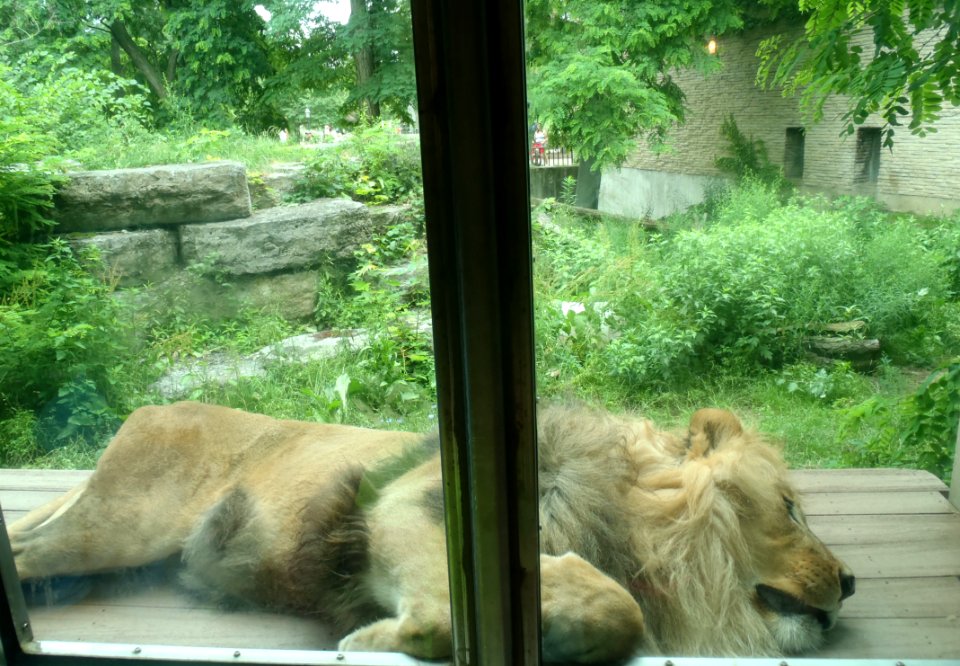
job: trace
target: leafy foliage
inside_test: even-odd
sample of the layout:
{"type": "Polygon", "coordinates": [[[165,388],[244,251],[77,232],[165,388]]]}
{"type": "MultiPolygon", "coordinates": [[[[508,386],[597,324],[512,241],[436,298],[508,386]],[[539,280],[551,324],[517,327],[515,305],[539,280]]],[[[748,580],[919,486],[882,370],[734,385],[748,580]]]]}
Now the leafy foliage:
{"type": "Polygon", "coordinates": [[[754,139],[743,134],[738,126],[732,113],[722,123],[720,133],[727,143],[727,155],[716,158],[715,163],[718,169],[734,176],[738,179],[751,179],[767,183],[783,183],[781,168],[769,160],[765,145],[762,140],[754,139]]]}
{"type": "Polygon", "coordinates": [[[528,81],[532,115],[544,123],[555,145],[573,147],[583,159],[601,167],[621,164],[634,147],[637,137],[644,135],[658,143],[673,124],[683,120],[683,94],[668,73],[675,69],[695,68],[705,71],[715,70],[720,64],[706,53],[704,38],[739,28],[757,15],[774,16],[779,3],[748,4],[731,1],[660,2],[531,0],[526,4],[528,81]]]}
{"type": "Polygon", "coordinates": [[[353,0],[350,21],[339,35],[343,48],[354,55],[358,73],[356,84],[351,87],[347,103],[358,107],[363,102],[367,103],[364,110],[374,118],[380,117],[380,107],[385,107],[393,116],[408,122],[412,120],[410,112],[416,102],[410,6],[409,0],[353,0]]]}
{"type": "Polygon", "coordinates": [[[0,62],[0,285],[4,284],[12,270],[9,243],[48,228],[51,224],[47,214],[52,202],[55,184],[59,179],[55,171],[44,164],[57,145],[56,139],[44,130],[47,121],[43,106],[35,96],[22,94],[11,82],[12,72],[0,62]]]}
{"type": "Polygon", "coordinates": [[[960,418],[960,359],[954,358],[935,370],[914,392],[901,399],[873,397],[848,410],[845,421],[838,435],[838,443],[843,447],[847,464],[859,466],[895,465],[929,470],[944,480],[949,480],[960,418]]]}
{"type": "Polygon", "coordinates": [[[45,51],[35,51],[25,58],[27,66],[22,67],[9,79],[14,87],[30,100],[35,110],[35,131],[47,133],[62,155],[80,159],[110,144],[126,151],[135,140],[149,135],[150,107],[145,90],[135,81],[122,78],[106,70],[88,69],[77,66],[76,57],[71,54],[59,55],[45,51]]]}
{"type": "Polygon", "coordinates": [[[895,129],[909,117],[908,130],[921,136],[933,130],[929,125],[939,118],[944,102],[960,105],[960,66],[955,56],[960,49],[960,8],[953,2],[940,3],[927,0],[905,0],[900,2],[832,0],[815,2],[800,0],[800,9],[808,13],[804,37],[790,40],[781,35],[765,40],[760,49],[761,64],[758,79],[767,85],[783,86],[786,93],[799,93],[804,104],[816,120],[821,119],[826,101],[834,95],[847,95],[850,102],[844,115],[846,133],[850,134],[872,114],[878,114],[886,124],[883,145],[892,146],[895,129]]]}
{"type": "Polygon", "coordinates": [[[310,160],[297,188],[297,196],[304,200],[325,197],[348,197],[358,201],[375,204],[396,203],[418,198],[423,188],[418,144],[404,136],[393,133],[378,124],[361,128],[340,143],[318,150],[314,158],[310,160]]]}
{"type": "Polygon", "coordinates": [[[92,275],[94,256],[76,257],[64,242],[55,240],[32,249],[33,263],[17,274],[18,280],[4,293],[0,302],[0,324],[5,332],[0,358],[0,416],[25,409],[38,411],[45,434],[40,438],[46,442],[60,442],[80,436],[93,436],[107,432],[116,424],[116,410],[111,406],[121,403],[127,375],[136,376],[135,365],[127,366],[136,350],[130,343],[130,321],[121,304],[110,296],[111,287],[92,275]]]}
{"type": "Polygon", "coordinates": [[[779,368],[803,358],[803,337],[824,324],[856,318],[868,321],[868,334],[881,339],[888,354],[905,361],[930,362],[952,345],[949,336],[931,337],[930,330],[950,330],[944,323],[951,315],[949,281],[938,246],[910,220],[891,220],[853,202],[797,199],[786,205],[779,204],[778,191],[750,180],[730,193],[710,226],[679,231],[650,242],[619,238],[614,241],[586,234],[577,226],[540,225],[537,264],[555,299],[582,303],[581,313],[557,312],[556,300],[546,307],[556,313],[540,320],[541,327],[569,340],[562,365],[596,371],[597,378],[615,377],[640,392],[655,386],[677,386],[718,366],[750,372],[765,368],[779,368]]]}

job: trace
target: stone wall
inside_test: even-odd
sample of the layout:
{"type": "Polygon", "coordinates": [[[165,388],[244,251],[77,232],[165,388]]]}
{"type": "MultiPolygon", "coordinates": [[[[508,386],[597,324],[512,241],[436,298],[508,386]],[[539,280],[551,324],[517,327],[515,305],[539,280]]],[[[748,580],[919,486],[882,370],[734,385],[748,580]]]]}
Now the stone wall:
{"type": "Polygon", "coordinates": [[[394,206],[371,208],[350,200],[330,199],[253,211],[244,167],[236,163],[176,166],[75,173],[58,195],[54,217],[74,248],[97,247],[109,277],[122,288],[137,287],[136,298],[148,303],[167,298],[188,309],[221,309],[225,304],[269,308],[290,319],[308,318],[314,313],[318,270],[348,261],[358,247],[397,220],[404,208],[394,206]]]}
{"type": "MultiPolygon", "coordinates": [[[[936,124],[937,132],[922,138],[911,135],[905,127],[896,133],[893,151],[881,150],[876,182],[862,182],[863,163],[857,159],[857,135],[841,136],[844,101],[839,97],[827,101],[822,122],[813,123],[803,117],[796,97],[783,97],[779,91],[763,91],[754,84],[759,62],[755,56],[759,41],[771,33],[756,31],[720,39],[721,71],[707,76],[693,72],[678,73],[675,78],[686,95],[689,108],[686,122],[671,132],[668,150],[657,154],[643,144],[618,172],[604,172],[600,196],[600,210],[639,216],[650,210],[673,212],[676,208],[672,202],[688,202],[691,182],[722,175],[714,166],[715,158],[725,154],[726,142],[720,135],[721,122],[732,113],[742,133],[764,142],[771,161],[782,166],[788,158],[787,128],[804,128],[803,175],[794,181],[803,189],[839,194],[870,194],[895,210],[923,213],[940,213],[960,209],[960,197],[954,184],[960,181],[960,107],[945,104],[941,118],[936,124]],[[651,188],[649,182],[674,181],[676,188],[651,188]],[[634,197],[623,197],[624,188],[639,190],[634,197]]],[[[881,129],[882,119],[872,116],[861,127],[881,129]]]]}

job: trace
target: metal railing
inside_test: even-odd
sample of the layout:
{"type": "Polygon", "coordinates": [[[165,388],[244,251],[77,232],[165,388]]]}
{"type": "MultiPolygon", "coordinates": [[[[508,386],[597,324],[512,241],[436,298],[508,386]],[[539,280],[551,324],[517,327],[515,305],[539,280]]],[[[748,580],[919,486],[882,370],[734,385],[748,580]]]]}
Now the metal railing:
{"type": "Polygon", "coordinates": [[[535,143],[531,145],[530,156],[530,165],[535,167],[542,166],[573,166],[577,164],[573,149],[557,147],[552,147],[548,144],[540,146],[535,143]]]}

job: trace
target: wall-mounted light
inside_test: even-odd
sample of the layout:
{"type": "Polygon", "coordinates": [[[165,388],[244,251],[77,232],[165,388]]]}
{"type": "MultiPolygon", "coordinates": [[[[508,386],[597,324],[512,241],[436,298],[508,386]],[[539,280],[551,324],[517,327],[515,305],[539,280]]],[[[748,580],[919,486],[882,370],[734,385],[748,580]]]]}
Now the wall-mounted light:
{"type": "Polygon", "coordinates": [[[706,44],[706,48],[709,55],[713,56],[717,54],[718,48],[718,43],[715,37],[711,36],[706,44]]]}

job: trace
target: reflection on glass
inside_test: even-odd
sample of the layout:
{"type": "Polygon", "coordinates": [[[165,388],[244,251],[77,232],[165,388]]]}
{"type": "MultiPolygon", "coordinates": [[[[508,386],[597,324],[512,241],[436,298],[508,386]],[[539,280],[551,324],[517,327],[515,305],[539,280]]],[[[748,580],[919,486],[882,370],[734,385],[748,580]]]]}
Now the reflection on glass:
{"type": "MultiPolygon", "coordinates": [[[[299,3],[213,8],[202,2],[147,6],[102,16],[86,5],[71,16],[55,15],[42,3],[0,30],[0,116],[14,118],[19,152],[0,155],[0,174],[17,163],[28,198],[0,198],[0,467],[0,495],[35,639],[248,648],[334,649],[346,633],[398,612],[396,594],[380,582],[385,559],[368,555],[412,534],[403,521],[384,521],[399,533],[373,528],[367,516],[383,512],[382,485],[412,478],[424,524],[414,543],[437,557],[436,584],[423,579],[424,595],[442,595],[446,582],[439,475],[420,483],[410,473],[424,464],[438,472],[435,440],[417,435],[434,429],[436,403],[409,3],[375,0],[336,7],[299,3]],[[86,40],[93,24],[103,27],[76,59],[54,60],[61,39],[86,40]],[[66,178],[39,161],[59,156],[71,158],[66,178]]],[[[424,644],[424,655],[445,648],[424,644]]]]}

